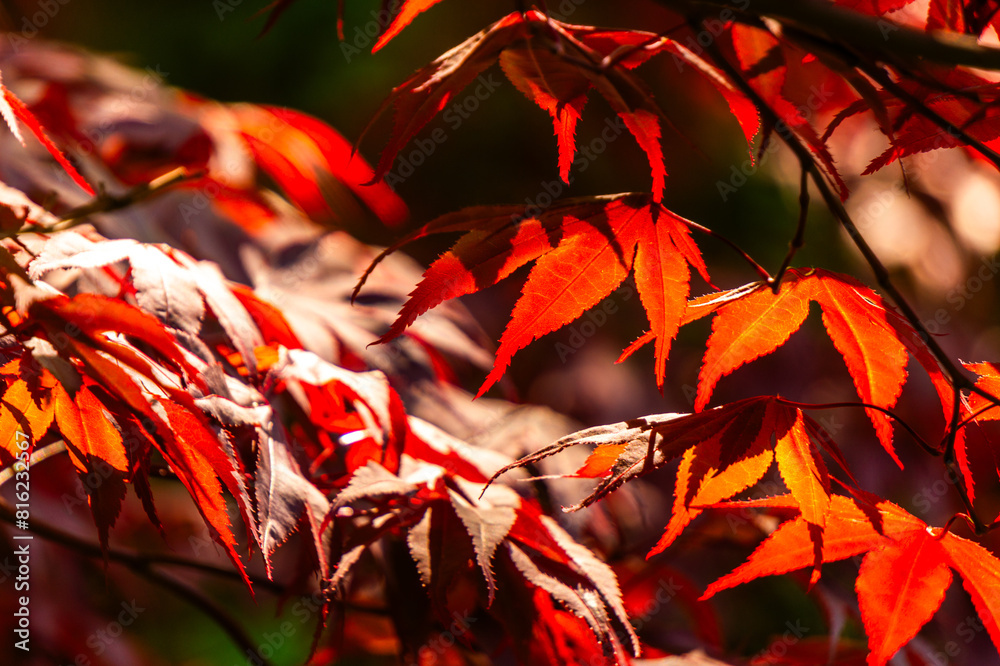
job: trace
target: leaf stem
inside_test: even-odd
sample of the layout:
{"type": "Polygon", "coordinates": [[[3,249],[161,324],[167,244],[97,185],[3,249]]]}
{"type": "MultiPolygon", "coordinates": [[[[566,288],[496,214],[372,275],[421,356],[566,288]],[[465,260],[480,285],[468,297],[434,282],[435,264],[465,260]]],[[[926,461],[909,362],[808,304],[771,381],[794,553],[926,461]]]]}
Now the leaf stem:
{"type": "Polygon", "coordinates": [[[713,41],[707,48],[717,63],[733,81],[751,100],[765,119],[776,131],[798,160],[802,169],[807,172],[822,196],[827,206],[847,232],[871,268],[880,287],[884,290],[921,338],[939,365],[947,375],[953,389],[954,403],[944,451],[944,463],[958,480],[954,485],[967,509],[979,535],[987,528],[975,513],[961,473],[955,474],[957,467],[954,450],[955,430],[958,420],[960,391],[961,387],[981,394],[999,405],[997,398],[980,389],[963,374],[926,328],[915,311],[891,280],[888,270],[865,240],[860,231],[822,172],[812,158],[809,150],[787,126],[780,122],[778,115],[725,57],[713,41]]]}
{"type": "Polygon", "coordinates": [[[790,400],[776,396],[774,401],[801,409],[814,410],[822,410],[839,408],[856,407],[875,410],[885,414],[901,425],[920,446],[933,455],[941,455],[942,451],[926,442],[906,421],[890,410],[879,406],[859,401],[850,401],[830,403],[806,403],[790,400]]]}
{"type": "Polygon", "coordinates": [[[771,283],[774,279],[769,272],[738,245],[733,241],[707,227],[693,221],[681,218],[687,226],[691,228],[714,238],[724,243],[737,252],[758,274],[764,282],[771,283]]]}
{"type": "MultiPolygon", "coordinates": [[[[52,456],[66,450],[63,439],[39,449],[32,450],[30,458],[29,466],[33,466],[52,456]]],[[[14,464],[8,467],[0,470],[0,486],[1,486],[15,476],[14,464]]]]}
{"type": "Polygon", "coordinates": [[[800,182],[799,205],[799,215],[795,234],[790,242],[788,251],[778,271],[773,280],[769,280],[773,294],[778,294],[783,276],[789,267],[797,251],[803,247],[806,222],[808,217],[809,199],[808,184],[808,172],[802,168],[800,182]]]}
{"type": "Polygon", "coordinates": [[[206,175],[202,171],[190,172],[184,167],[179,167],[147,183],[141,183],[131,188],[121,195],[110,195],[102,192],[89,202],[69,210],[54,223],[49,226],[30,224],[13,231],[0,232],[0,239],[27,233],[43,234],[57,232],[80,225],[91,215],[123,209],[160,193],[166,189],[180,183],[200,178],[206,175]]]}

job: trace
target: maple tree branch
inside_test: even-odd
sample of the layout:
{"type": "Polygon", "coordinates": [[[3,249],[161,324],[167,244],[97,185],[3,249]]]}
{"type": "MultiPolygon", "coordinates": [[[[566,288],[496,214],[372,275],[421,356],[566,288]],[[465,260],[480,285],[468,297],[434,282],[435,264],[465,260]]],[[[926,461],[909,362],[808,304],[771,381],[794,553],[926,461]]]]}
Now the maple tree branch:
{"type": "MultiPolygon", "coordinates": [[[[97,544],[77,537],[33,516],[30,521],[30,531],[41,537],[69,548],[89,557],[117,562],[129,568],[145,568],[156,565],[168,565],[182,567],[235,580],[243,581],[242,576],[233,569],[219,566],[199,560],[171,553],[151,553],[113,547],[109,547],[106,552],[97,544]]],[[[248,577],[254,585],[278,594],[285,592],[284,586],[267,579],[248,574],[248,577]]],[[[5,500],[0,499],[0,520],[14,525],[15,515],[13,509],[5,500]]]]}
{"type": "MultiPolygon", "coordinates": [[[[914,111],[942,129],[950,136],[960,140],[978,152],[1000,170],[1000,154],[962,129],[976,122],[975,114],[961,126],[956,125],[939,114],[897,82],[878,64],[864,58],[847,48],[844,44],[821,41],[812,35],[800,35],[796,29],[791,35],[797,38],[804,37],[810,47],[819,47],[841,60],[845,66],[859,70],[914,111]]],[[[969,98],[965,91],[947,90],[957,96],[969,98]]],[[[980,110],[984,113],[987,105],[977,98],[977,102],[983,105],[980,110]]],[[[915,75],[907,73],[911,78],[916,79],[915,75]]],[[[899,68],[901,72],[906,72],[905,68],[899,68]]],[[[921,81],[924,86],[929,84],[921,81]]]]}
{"type": "MultiPolygon", "coordinates": [[[[955,456],[955,440],[959,411],[959,389],[964,388],[978,393],[983,391],[964,375],[929,332],[915,311],[892,281],[889,272],[865,239],[805,145],[780,119],[778,115],[725,57],[713,41],[707,48],[719,66],[755,105],[767,123],[772,126],[796,157],[804,173],[808,173],[822,196],[827,207],[847,232],[875,275],[876,282],[884,290],[921,338],[942,369],[946,373],[953,388],[954,403],[944,447],[944,463],[954,479],[952,483],[966,508],[978,536],[989,530],[976,513],[955,456]]],[[[995,404],[998,399],[984,392],[995,404]]],[[[700,28],[705,29],[704,22],[699,22],[700,28]]],[[[935,455],[942,452],[935,450],[935,455]]]]}
{"type": "Polygon", "coordinates": [[[775,401],[790,406],[800,409],[813,410],[820,410],[851,407],[858,407],[875,410],[885,414],[901,425],[920,446],[933,455],[941,455],[941,450],[931,445],[918,434],[915,429],[899,416],[890,410],[876,405],[859,401],[850,401],[830,403],[804,403],[775,396],[775,401]]]}
{"type": "Polygon", "coordinates": [[[716,239],[724,243],[737,252],[760,276],[763,281],[770,283],[773,279],[769,272],[733,241],[723,235],[716,232],[711,229],[691,220],[684,219],[684,223],[691,228],[716,239]]]}
{"type": "MultiPolygon", "coordinates": [[[[243,580],[237,572],[207,563],[171,554],[148,554],[112,548],[103,551],[99,545],[86,541],[33,517],[30,522],[30,532],[92,558],[118,562],[134,573],[165,588],[201,609],[215,621],[243,651],[247,650],[260,658],[262,665],[271,663],[258,654],[256,645],[234,618],[212,600],[188,584],[155,569],[155,565],[171,564],[236,579],[243,580]]],[[[0,520],[15,525],[15,510],[4,500],[0,498],[0,520]]],[[[284,587],[265,579],[251,578],[254,584],[281,593],[284,587]]]]}
{"type": "Polygon", "coordinates": [[[940,31],[927,31],[902,25],[883,17],[876,17],[841,7],[831,2],[810,0],[656,0],[661,4],[687,16],[702,13],[708,6],[721,11],[730,10],[739,21],[741,16],[768,17],[782,24],[824,40],[844,44],[859,52],[875,54],[885,62],[900,60],[926,61],[948,66],[967,66],[1000,71],[1000,49],[979,44],[974,36],[940,31]]]}
{"type": "MultiPolygon", "coordinates": [[[[46,459],[61,452],[65,451],[65,444],[63,439],[39,449],[33,450],[30,457],[29,467],[41,462],[46,459]]],[[[0,470],[0,486],[1,486],[16,475],[15,464],[0,470]]]]}
{"type": "MultiPolygon", "coordinates": [[[[1000,154],[971,135],[962,128],[952,123],[922,102],[904,88],[896,83],[886,72],[876,66],[870,65],[863,62],[857,66],[885,89],[901,100],[905,102],[917,113],[923,116],[952,136],[958,138],[978,152],[1000,170],[1000,154]]],[[[970,125],[976,121],[973,117],[965,125],[970,125]]]]}
{"type": "Polygon", "coordinates": [[[980,529],[969,515],[962,513],[956,513],[949,518],[945,524],[935,536],[938,540],[943,539],[946,534],[950,531],[952,525],[959,519],[964,519],[966,523],[977,535],[981,535],[1000,527],[1000,521],[995,521],[989,525],[982,526],[982,532],[979,531],[980,529]]]}
{"type": "Polygon", "coordinates": [[[239,622],[225,609],[209,596],[183,580],[148,567],[145,571],[135,571],[142,576],[166,589],[177,596],[184,599],[210,617],[233,641],[240,649],[241,655],[255,658],[257,663],[263,666],[269,666],[273,663],[261,654],[260,647],[254,639],[247,633],[239,622]]]}
{"type": "MultiPolygon", "coordinates": [[[[941,368],[947,375],[954,391],[954,403],[943,454],[945,465],[957,480],[953,484],[965,506],[978,534],[984,534],[987,528],[975,512],[960,470],[955,474],[957,467],[954,446],[959,410],[959,391],[963,388],[983,395],[998,405],[998,399],[979,388],[965,375],[945,352],[926,328],[916,312],[891,280],[889,272],[865,239],[805,145],[780,119],[778,115],[725,57],[713,41],[707,48],[716,62],[731,79],[753,102],[767,123],[771,125],[796,157],[802,169],[809,174],[831,212],[851,238],[873,272],[877,283],[886,293],[918,334],[941,368]]],[[[698,23],[704,29],[704,23],[698,23]]]]}
{"type": "Polygon", "coordinates": [[[953,393],[953,411],[949,426],[945,436],[944,457],[944,463],[950,474],[948,480],[956,489],[967,511],[967,516],[976,535],[983,535],[991,529],[981,520],[975,510],[964,475],[958,463],[955,447],[957,438],[961,394],[956,389],[953,393]]]}
{"type": "Polygon", "coordinates": [[[982,414],[993,409],[997,408],[999,406],[994,404],[983,408],[972,414],[968,417],[964,419],[958,424],[957,428],[963,428],[967,426],[974,421],[982,414]]]}
{"type": "MultiPolygon", "coordinates": [[[[865,240],[857,226],[813,158],[810,151],[767,103],[728,60],[714,42],[706,47],[718,65],[741,91],[753,102],[767,124],[771,126],[794,154],[802,169],[807,172],[819,191],[827,207],[849,235],[871,269],[877,283],[886,293],[917,333],[948,377],[953,387],[975,390],[974,384],[962,373],[926,328],[918,315],[892,281],[888,270],[865,240]]],[[[990,400],[997,401],[996,397],[990,396],[990,400]]]]}
{"type": "Polygon", "coordinates": [[[195,180],[204,176],[204,171],[190,172],[186,167],[179,167],[146,183],[139,184],[131,188],[121,195],[110,195],[101,191],[92,201],[71,209],[59,217],[58,221],[50,225],[28,224],[16,230],[0,232],[0,239],[11,237],[26,233],[50,233],[67,229],[80,225],[91,215],[119,210],[130,206],[156,195],[177,184],[188,181],[195,180]]]}
{"type": "Polygon", "coordinates": [[[799,200],[800,210],[795,234],[790,242],[788,251],[780,267],[773,280],[769,280],[773,294],[777,295],[780,288],[781,281],[796,253],[804,244],[804,238],[805,228],[808,216],[809,201],[808,184],[809,177],[806,170],[802,168],[801,173],[799,200]]]}
{"type": "MultiPolygon", "coordinates": [[[[92,558],[117,562],[133,570],[151,571],[154,566],[176,566],[241,582],[245,579],[235,570],[170,552],[148,552],[112,547],[104,551],[100,545],[75,536],[33,516],[30,521],[30,531],[41,537],[92,558]]],[[[334,602],[348,610],[382,616],[390,614],[388,609],[335,598],[334,602]]],[[[287,593],[285,586],[272,580],[247,572],[247,577],[255,587],[279,595],[287,593]]],[[[64,442],[60,441],[34,452],[31,459],[32,465],[65,450],[64,442]]],[[[0,521],[15,525],[15,513],[8,503],[0,497],[0,521]]],[[[0,485],[7,479],[6,473],[12,468],[6,468],[0,474],[0,485]]]]}

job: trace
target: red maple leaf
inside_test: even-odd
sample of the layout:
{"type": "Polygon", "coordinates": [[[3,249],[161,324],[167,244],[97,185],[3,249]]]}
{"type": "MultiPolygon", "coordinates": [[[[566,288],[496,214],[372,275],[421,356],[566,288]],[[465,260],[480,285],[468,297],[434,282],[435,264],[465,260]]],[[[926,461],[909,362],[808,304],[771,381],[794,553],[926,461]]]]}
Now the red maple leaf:
{"type": "Polygon", "coordinates": [[[22,122],[36,138],[46,149],[77,185],[90,195],[95,195],[94,190],[47,135],[37,118],[24,103],[0,82],[0,115],[4,120],[15,137],[24,145],[24,139],[18,127],[18,121],[22,122]]]}
{"type": "MultiPolygon", "coordinates": [[[[823,312],[823,322],[835,346],[843,357],[859,395],[864,402],[887,409],[895,404],[906,378],[907,352],[913,353],[934,380],[946,417],[951,409],[951,389],[941,371],[912,327],[875,292],[852,278],[820,269],[790,269],[776,294],[765,283],[754,283],[732,290],[699,297],[689,303],[684,323],[716,313],[699,377],[695,408],[700,409],[707,405],[718,381],[746,363],[777,350],[800,327],[808,314],[810,302],[818,302],[823,312]]],[[[888,416],[875,410],[868,411],[881,444],[898,464],[892,444],[892,426],[888,416]]]]}
{"type": "Polygon", "coordinates": [[[689,288],[690,264],[708,281],[707,271],[699,251],[689,235],[688,222],[641,193],[594,198],[570,199],[549,208],[536,217],[521,218],[522,206],[475,207],[440,217],[382,253],[429,234],[462,231],[469,232],[429,267],[381,343],[395,338],[422,313],[447,299],[475,292],[498,282],[522,266],[535,261],[500,342],[494,366],[478,393],[482,394],[502,376],[515,352],[542,336],[568,324],[605,298],[634,270],[637,288],[651,325],[650,339],[656,339],[656,383],[662,386],[669,349],[681,322],[689,288]]]}
{"type": "Polygon", "coordinates": [[[520,91],[552,115],[559,148],[559,171],[567,183],[575,149],[575,128],[590,90],[596,89],[623,121],[649,159],[652,176],[654,201],[660,201],[666,175],[660,143],[662,111],[652,100],[651,91],[629,71],[660,52],[668,52],[693,66],[721,92],[739,121],[749,141],[757,131],[759,122],[755,108],[717,69],[676,42],[654,33],[630,30],[610,30],[566,24],[533,10],[521,14],[513,13],[444,54],[396,87],[377,112],[376,118],[390,107],[395,107],[395,118],[391,137],[376,167],[373,181],[386,175],[398,153],[430,119],[447,108],[449,101],[498,59],[508,77],[520,91]]]}
{"type": "Polygon", "coordinates": [[[835,444],[798,408],[773,397],[755,397],[696,414],[653,415],[615,424],[599,426],[574,433],[498,471],[494,478],[511,469],[529,464],[581,444],[598,445],[586,462],[573,476],[602,478],[597,487],[571,511],[589,505],[631,480],[680,457],[675,483],[673,513],[663,535],[646,557],[652,556],[668,547],[702,511],[704,506],[715,504],[743,492],[761,480],[774,463],[804,519],[813,527],[812,538],[821,544],[830,504],[830,479],[816,439],[849,475],[847,465],[835,444]]]}
{"type": "MultiPolygon", "coordinates": [[[[1000,614],[1000,560],[980,545],[947,532],[934,529],[889,501],[881,500],[874,506],[861,504],[847,497],[836,495],[832,498],[819,558],[825,563],[864,554],[856,585],[863,623],[869,638],[869,666],[882,666],[904,645],[909,642],[938,609],[952,580],[952,570],[958,572],[994,644],[1000,646],[1000,630],[996,621],[1000,614]]],[[[759,546],[745,563],[707,588],[703,598],[762,576],[782,574],[813,565],[817,555],[805,516],[800,515],[785,522],[759,546]]],[[[775,508],[786,511],[795,509],[798,503],[788,495],[764,500],[735,503],[721,506],[775,508]]]]}

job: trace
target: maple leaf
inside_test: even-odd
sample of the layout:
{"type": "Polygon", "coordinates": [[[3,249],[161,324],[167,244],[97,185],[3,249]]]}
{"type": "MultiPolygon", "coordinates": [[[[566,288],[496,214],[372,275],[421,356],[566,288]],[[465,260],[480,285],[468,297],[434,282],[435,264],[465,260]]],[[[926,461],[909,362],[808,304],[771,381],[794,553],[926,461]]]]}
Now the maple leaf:
{"type": "Polygon", "coordinates": [[[498,282],[529,262],[535,261],[500,342],[494,366],[477,395],[481,395],[502,376],[515,352],[540,337],[570,323],[608,295],[633,271],[641,302],[646,311],[656,348],[655,379],[662,387],[670,345],[679,327],[689,289],[690,264],[708,281],[707,271],[698,249],[690,237],[686,221],[643,194],[626,194],[606,197],[571,199],[549,208],[536,217],[522,218],[520,206],[475,207],[440,217],[388,249],[382,256],[407,242],[434,233],[465,231],[469,232],[429,267],[381,342],[395,338],[422,313],[449,298],[472,293],[498,282]]]}
{"type": "MultiPolygon", "coordinates": [[[[981,362],[979,363],[963,363],[964,367],[979,376],[976,382],[976,387],[996,397],[1000,391],[1000,367],[994,363],[981,362]]],[[[974,416],[977,421],[987,421],[1000,420],[1000,413],[995,403],[988,398],[978,393],[971,393],[968,398],[968,412],[974,416]]]]}
{"type": "MultiPolygon", "coordinates": [[[[330,585],[340,585],[364,551],[377,540],[399,530],[405,530],[407,546],[437,611],[447,618],[447,594],[458,578],[463,577],[470,555],[487,588],[483,605],[492,611],[505,624],[519,627],[525,608],[508,600],[526,585],[544,590],[549,604],[553,599],[587,623],[606,655],[619,663],[628,662],[622,638],[628,638],[632,652],[637,650],[637,640],[628,623],[613,571],[572,538],[533,504],[506,487],[470,482],[439,467],[404,456],[404,469],[398,477],[373,461],[356,471],[349,484],[337,495],[332,512],[348,506],[356,511],[334,513],[345,537],[340,560],[330,585]],[[366,515],[362,508],[382,507],[378,519],[366,521],[353,517],[366,515]]],[[[535,610],[544,618],[553,614],[544,606],[535,610]]],[[[550,658],[562,651],[552,645],[550,658]]],[[[563,661],[548,661],[554,666],[563,661]]]]}
{"type": "Polygon", "coordinates": [[[957,32],[966,32],[964,3],[959,0],[931,0],[928,10],[927,25],[927,30],[940,30],[945,29],[957,32]]]}
{"type": "MultiPolygon", "coordinates": [[[[254,534],[247,493],[234,461],[188,392],[179,386],[183,380],[203,390],[208,387],[175,338],[154,317],[127,303],[84,292],[71,298],[31,284],[10,255],[2,251],[3,271],[22,319],[16,334],[27,340],[37,336],[42,342],[30,346],[32,355],[53,371],[40,373],[29,365],[5,371],[17,377],[6,388],[0,421],[11,419],[28,427],[34,441],[43,435],[54,419],[75,452],[77,462],[88,467],[94,450],[93,436],[111,436],[101,447],[102,461],[123,473],[121,452],[106,420],[109,414],[122,429],[126,423],[141,440],[160,451],[189,492],[215,539],[221,544],[249,586],[243,566],[235,551],[236,540],[230,522],[224,489],[235,498],[249,533],[254,534]],[[77,372],[87,377],[88,392],[83,392],[77,372]],[[78,400],[89,408],[86,418],[79,410],[78,400]],[[61,395],[56,382],[75,399],[61,395]],[[133,345],[130,340],[140,340],[143,350],[133,345]],[[99,394],[88,387],[100,387],[99,394]]],[[[107,530],[117,514],[122,495],[108,497],[119,484],[111,482],[106,492],[95,497],[108,506],[92,506],[102,539],[106,542],[107,530]]],[[[152,518],[154,514],[142,480],[137,488],[152,518]]],[[[143,460],[129,461],[130,476],[145,467],[143,460]]]]}
{"type": "Polygon", "coordinates": [[[259,404],[264,396],[247,391],[243,405],[214,395],[198,400],[198,405],[216,420],[227,427],[240,426],[253,428],[256,436],[257,462],[255,471],[256,527],[259,534],[258,540],[268,576],[273,577],[273,552],[285,542],[296,528],[303,523],[309,526],[316,556],[321,568],[321,575],[327,575],[325,553],[328,547],[324,544],[319,523],[330,509],[330,503],[313,482],[304,475],[293,454],[284,429],[269,404],[259,404]]]}
{"type": "MultiPolygon", "coordinates": [[[[996,403],[985,396],[972,391],[963,401],[962,415],[965,420],[979,423],[1000,420],[1000,412],[998,412],[996,403]]],[[[964,480],[966,491],[970,500],[975,499],[975,478],[969,457],[967,436],[965,429],[961,427],[956,434],[954,449],[958,466],[964,480]]],[[[975,386],[989,395],[996,396],[1000,393],[1000,368],[994,363],[979,362],[981,363],[963,363],[964,367],[978,376],[975,386]]]]}
{"type": "Polygon", "coordinates": [[[18,126],[18,121],[22,122],[51,155],[77,185],[93,197],[95,194],[94,190],[47,135],[44,129],[29,108],[0,81],[0,115],[19,142],[23,145],[26,144],[18,126]]]}
{"type": "MultiPolygon", "coordinates": [[[[499,470],[493,479],[511,469],[533,463],[571,447],[583,444],[595,444],[596,448],[575,475],[601,478],[601,482],[585,499],[568,510],[576,510],[597,501],[627,482],[680,457],[675,483],[673,513],[663,535],[646,557],[652,556],[668,547],[701,512],[703,506],[715,504],[743,492],[759,481],[774,463],[806,521],[815,528],[812,537],[821,542],[830,502],[830,482],[826,466],[811,436],[821,429],[799,410],[770,396],[747,399],[696,414],[652,415],[615,424],[593,427],[570,435],[499,470]]],[[[846,464],[836,446],[827,438],[817,438],[846,470],[846,464]]]]}
{"type": "Polygon", "coordinates": [[[408,433],[406,415],[400,398],[391,388],[384,374],[377,371],[358,373],[333,365],[304,350],[288,350],[280,349],[278,361],[270,368],[265,382],[277,393],[295,386],[306,393],[297,396],[310,421],[318,428],[341,435],[341,444],[351,444],[345,455],[344,479],[349,478],[356,469],[374,461],[391,471],[397,470],[408,433]]]}
{"type": "Polygon", "coordinates": [[[368,277],[366,293],[352,303],[352,290],[358,278],[378,255],[378,251],[339,231],[326,234],[308,247],[293,242],[281,253],[269,256],[247,249],[243,254],[244,265],[257,295],[257,303],[250,302],[237,287],[234,292],[254,318],[269,344],[306,348],[343,367],[354,369],[378,368],[392,377],[438,376],[447,381],[442,372],[449,367],[442,355],[466,361],[477,367],[490,368],[493,354],[486,349],[486,338],[471,315],[456,301],[437,309],[408,330],[406,336],[390,346],[371,345],[393,322],[410,289],[419,279],[423,267],[402,253],[393,255],[368,277]],[[283,319],[289,330],[284,330],[283,319]]]}
{"type": "Polygon", "coordinates": [[[551,114],[558,142],[560,175],[567,183],[575,149],[575,128],[590,90],[594,87],[615,111],[646,154],[651,167],[654,201],[661,199],[666,174],[660,143],[662,113],[643,82],[628,72],[658,53],[667,52],[694,66],[724,95],[749,140],[756,133],[759,121],[753,105],[717,69],[681,45],[654,33],[629,30],[610,30],[566,24],[533,10],[520,14],[511,14],[444,54],[396,87],[375,115],[376,119],[391,106],[396,107],[392,134],[375,169],[374,180],[387,175],[398,152],[432,118],[447,107],[449,101],[498,59],[506,75],[521,92],[551,114]]]}
{"type": "Polygon", "coordinates": [[[361,212],[350,206],[352,192],[383,222],[389,225],[398,225],[406,219],[408,212],[405,204],[385,183],[363,184],[375,180],[372,169],[360,156],[355,154],[350,143],[330,126],[311,116],[286,108],[238,104],[230,107],[240,135],[250,150],[257,165],[275,180],[288,197],[316,222],[340,222],[361,212]]]}
{"type": "Polygon", "coordinates": [[[392,22],[376,42],[372,48],[372,53],[379,50],[411,23],[416,16],[437,4],[441,0],[404,0],[395,15],[392,22]]]}
{"type": "Polygon", "coordinates": [[[100,388],[57,356],[55,349],[42,338],[26,339],[23,352],[0,367],[0,377],[6,386],[0,399],[0,432],[4,433],[0,443],[0,456],[14,460],[20,452],[16,435],[20,431],[29,437],[29,451],[54,424],[64,439],[71,461],[83,479],[89,474],[99,473],[103,483],[85,485],[102,549],[107,549],[109,529],[115,524],[125,493],[125,480],[132,468],[120,434],[99,397],[100,388]]]}
{"type": "MultiPolygon", "coordinates": [[[[903,157],[940,149],[969,146],[953,129],[943,128],[935,121],[916,111],[913,100],[974,139],[989,143],[1000,137],[1000,114],[997,110],[997,101],[1000,97],[1000,85],[969,72],[957,69],[932,69],[929,73],[936,79],[933,86],[903,81],[899,86],[914,99],[906,100],[886,91],[880,91],[877,96],[878,103],[887,117],[879,121],[880,130],[890,138],[891,146],[872,160],[863,171],[863,175],[871,174],[903,157]]],[[[872,108],[870,100],[860,100],[841,110],[831,121],[824,135],[828,136],[846,119],[872,108]]]]}
{"type": "Polygon", "coordinates": [[[77,233],[69,232],[54,236],[42,249],[28,267],[29,276],[37,281],[56,269],[85,269],[101,268],[120,262],[128,262],[131,286],[134,291],[137,305],[168,325],[194,335],[200,331],[205,312],[205,307],[202,292],[194,275],[171,259],[168,248],[145,244],[129,239],[103,240],[96,242],[77,233]]]}
{"type": "Polygon", "coordinates": [[[791,131],[801,139],[817,158],[818,162],[837,189],[842,200],[846,200],[848,193],[846,185],[841,178],[823,137],[819,135],[798,106],[789,101],[785,93],[787,66],[784,44],[768,30],[735,22],[730,31],[733,46],[742,72],[748,82],[774,112],[785,126],[784,131],[791,131]]]}
{"type": "MultiPolygon", "coordinates": [[[[1000,629],[997,624],[1000,611],[1000,560],[980,545],[928,525],[887,500],[881,500],[874,506],[861,505],[851,498],[835,495],[831,499],[820,555],[823,564],[864,554],[856,585],[863,623],[869,638],[869,666],[882,666],[925,625],[937,611],[952,580],[952,570],[958,573],[995,645],[1000,646],[1000,629]]],[[[808,531],[809,523],[800,515],[785,522],[762,542],[743,565],[707,587],[703,598],[760,577],[785,573],[813,565],[816,554],[808,531]]],[[[797,503],[788,495],[763,500],[733,503],[720,506],[794,509],[797,503]]]]}
{"type": "MultiPolygon", "coordinates": [[[[776,295],[766,283],[754,283],[732,290],[699,297],[689,302],[685,323],[716,313],[699,377],[695,409],[700,410],[707,404],[718,381],[746,363],[777,350],[800,327],[808,314],[810,302],[818,302],[822,310],[824,325],[835,347],[844,359],[858,393],[863,402],[887,409],[896,403],[906,379],[907,352],[913,353],[935,380],[946,417],[950,411],[950,389],[943,385],[942,373],[911,326],[876,293],[853,278],[820,269],[790,269],[784,278],[776,295]]],[[[867,409],[881,444],[901,467],[892,445],[892,425],[887,414],[867,409]]]]}

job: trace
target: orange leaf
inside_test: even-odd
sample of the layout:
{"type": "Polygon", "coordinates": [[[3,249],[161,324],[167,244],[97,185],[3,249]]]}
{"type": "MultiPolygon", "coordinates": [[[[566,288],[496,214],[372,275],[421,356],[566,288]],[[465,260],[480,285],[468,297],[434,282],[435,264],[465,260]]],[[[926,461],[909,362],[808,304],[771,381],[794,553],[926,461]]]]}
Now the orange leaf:
{"type": "Polygon", "coordinates": [[[55,405],[55,416],[59,429],[71,451],[84,463],[92,458],[102,460],[118,471],[125,473],[129,471],[128,461],[120,433],[108,419],[102,404],[86,386],[80,386],[74,396],[70,395],[62,385],[58,385],[54,391],[55,405]]]}
{"type": "MultiPolygon", "coordinates": [[[[745,432],[741,424],[734,424],[714,437],[687,450],[684,454],[677,472],[673,513],[664,533],[647,555],[647,559],[667,548],[680,534],[687,525],[702,512],[701,506],[710,505],[728,499],[745,490],[761,479],[770,467],[774,459],[774,452],[769,448],[771,433],[766,428],[755,434],[745,432]],[[731,430],[737,430],[740,436],[747,434],[751,443],[738,462],[721,470],[720,456],[723,436],[728,437],[731,430]]],[[[758,413],[756,422],[750,424],[750,430],[759,429],[760,419],[764,415],[758,413]]],[[[748,441],[740,437],[741,443],[748,441]]]]}
{"type": "Polygon", "coordinates": [[[315,221],[338,220],[353,213],[350,193],[354,193],[383,223],[397,226],[409,216],[405,203],[384,183],[364,184],[373,181],[374,172],[360,155],[355,154],[350,143],[330,126],[311,116],[285,108],[241,104],[232,107],[240,125],[240,133],[260,168],[273,178],[291,200],[315,221]]]}
{"type": "MultiPolygon", "coordinates": [[[[572,162],[574,129],[589,90],[595,88],[618,115],[648,157],[653,181],[652,191],[655,202],[661,199],[666,174],[660,143],[660,120],[663,115],[645,84],[628,71],[656,53],[662,38],[653,33],[625,30],[603,30],[591,27],[566,24],[547,17],[534,9],[521,14],[513,13],[447,52],[397,86],[375,115],[379,116],[391,106],[396,110],[391,138],[376,166],[374,180],[387,175],[398,152],[435,116],[446,109],[451,99],[474,80],[499,58],[505,72],[518,89],[552,115],[559,143],[560,175],[568,182],[568,168],[572,162]],[[551,55],[556,52],[567,52],[565,58],[551,55]]],[[[488,92],[495,86],[488,79],[481,82],[488,92]]],[[[391,174],[386,182],[397,180],[391,174]]]]}
{"type": "Polygon", "coordinates": [[[776,296],[766,285],[761,284],[746,295],[718,308],[699,375],[699,382],[694,408],[699,411],[706,406],[718,381],[744,364],[772,352],[783,344],[800,326],[808,314],[809,294],[797,289],[801,281],[797,273],[786,276],[776,296]]]}
{"type": "Polygon", "coordinates": [[[937,611],[952,580],[952,575],[947,563],[944,550],[939,541],[925,531],[913,531],[898,542],[889,542],[879,549],[873,550],[865,557],[860,568],[856,586],[862,619],[869,637],[869,664],[884,664],[904,645],[912,639],[920,629],[937,611]]]}
{"type": "Polygon", "coordinates": [[[807,433],[803,414],[798,410],[791,411],[786,409],[775,419],[778,423],[775,432],[777,436],[774,451],[779,473],[798,504],[804,520],[820,528],[824,527],[830,506],[830,482],[824,463],[807,433]]]}
{"type": "Polygon", "coordinates": [[[397,245],[432,233],[468,231],[456,244],[429,267],[388,332],[379,340],[383,343],[396,337],[422,313],[446,299],[475,292],[501,280],[523,265],[536,260],[499,344],[494,367],[479,391],[480,396],[502,376],[514,353],[540,337],[570,323],[609,295],[634,268],[637,288],[656,340],[655,376],[662,387],[667,356],[685,311],[690,273],[687,265],[692,265],[707,279],[707,272],[699,252],[689,235],[686,221],[642,194],[567,200],[531,218],[521,218],[519,206],[476,207],[441,217],[397,245]]]}
{"type": "Polygon", "coordinates": [[[600,446],[593,451],[588,457],[584,464],[575,472],[575,476],[590,478],[604,476],[609,472],[615,462],[624,450],[628,443],[617,443],[600,446]]]}
{"type": "MultiPolygon", "coordinates": [[[[906,378],[907,350],[913,352],[933,376],[940,375],[940,370],[907,322],[897,314],[872,290],[852,278],[820,269],[788,271],[776,296],[766,284],[756,283],[735,290],[700,297],[689,302],[685,322],[717,312],[699,377],[695,408],[700,410],[707,404],[718,381],[746,363],[772,352],[784,343],[801,325],[808,313],[809,303],[814,300],[821,305],[824,324],[835,346],[842,356],[862,401],[888,409],[895,405],[906,378]]],[[[892,446],[892,426],[886,415],[876,410],[867,410],[880,442],[893,459],[901,466],[892,446]]],[[[945,394],[939,390],[944,407],[945,394]]]]}
{"type": "MultiPolygon", "coordinates": [[[[951,570],[958,572],[995,644],[1000,648],[1000,631],[997,624],[1000,606],[1000,560],[981,546],[950,533],[938,534],[921,521],[890,502],[881,499],[876,506],[864,505],[844,496],[832,496],[820,554],[822,562],[831,562],[866,553],[860,568],[857,588],[861,612],[871,651],[868,661],[870,666],[883,666],[936,612],[952,579],[951,570]]],[[[809,523],[800,515],[785,522],[756,549],[745,563],[707,588],[703,598],[760,577],[785,573],[812,565],[817,554],[809,533],[809,523]]],[[[760,501],[731,503],[717,508],[736,507],[791,508],[795,503],[789,495],[760,501]]]]}
{"type": "Polygon", "coordinates": [[[46,433],[54,417],[55,409],[51,395],[53,387],[57,385],[55,378],[49,373],[41,369],[29,356],[13,360],[4,367],[17,373],[0,399],[0,448],[16,458],[21,451],[17,446],[17,434],[19,430],[29,436],[31,448],[46,433]]]}

